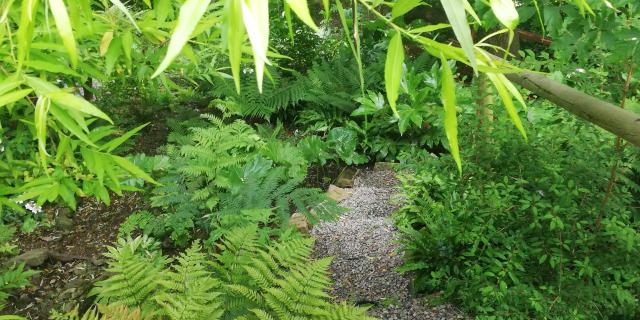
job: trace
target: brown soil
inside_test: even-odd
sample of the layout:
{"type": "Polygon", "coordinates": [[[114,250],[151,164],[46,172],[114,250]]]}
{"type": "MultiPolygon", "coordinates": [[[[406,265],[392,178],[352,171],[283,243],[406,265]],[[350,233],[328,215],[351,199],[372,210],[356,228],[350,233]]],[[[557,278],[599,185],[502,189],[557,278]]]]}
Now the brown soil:
{"type": "MultiPolygon", "coordinates": [[[[132,213],[143,208],[144,202],[138,192],[128,193],[121,197],[114,196],[110,206],[99,203],[94,199],[82,199],[77,211],[71,217],[75,223],[70,229],[60,230],[53,228],[40,228],[31,234],[19,234],[17,244],[22,252],[39,248],[44,248],[71,256],[87,257],[104,261],[103,254],[107,245],[111,245],[117,238],[119,225],[132,213]]],[[[47,319],[51,309],[60,309],[65,303],[67,308],[72,308],[78,303],[81,308],[90,306],[93,301],[87,295],[93,282],[103,274],[105,265],[100,263],[94,264],[91,260],[79,259],[67,262],[62,262],[55,259],[49,259],[41,266],[36,269],[42,271],[31,280],[33,285],[13,294],[3,312],[20,315],[32,319],[47,319]]],[[[46,210],[49,220],[55,221],[56,214],[62,209],[50,208],[46,210]]]]}

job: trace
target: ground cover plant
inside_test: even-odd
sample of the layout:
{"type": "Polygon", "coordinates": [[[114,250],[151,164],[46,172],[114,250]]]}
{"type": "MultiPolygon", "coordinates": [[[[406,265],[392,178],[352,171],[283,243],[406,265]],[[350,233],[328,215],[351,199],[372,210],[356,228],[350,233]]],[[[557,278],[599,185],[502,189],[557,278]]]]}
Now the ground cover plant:
{"type": "Polygon", "coordinates": [[[380,1],[152,0],[7,0],[0,3],[0,303],[1,319],[42,318],[81,319],[367,319],[367,307],[333,299],[330,257],[315,257],[307,226],[336,219],[344,210],[321,189],[339,181],[338,172],[382,166],[399,168],[403,184],[395,223],[402,234],[402,249],[417,295],[434,294],[477,318],[630,318],[638,316],[638,207],[640,172],[639,79],[640,7],[631,0],[528,0],[524,1],[414,0],[380,1]]]}

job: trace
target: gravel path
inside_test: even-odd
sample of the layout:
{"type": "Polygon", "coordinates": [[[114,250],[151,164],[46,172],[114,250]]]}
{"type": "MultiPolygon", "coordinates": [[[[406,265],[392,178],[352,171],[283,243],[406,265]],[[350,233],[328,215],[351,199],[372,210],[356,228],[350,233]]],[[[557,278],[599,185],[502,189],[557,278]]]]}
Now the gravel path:
{"type": "Polygon", "coordinates": [[[396,189],[397,182],[393,171],[366,171],[356,175],[352,196],[342,201],[341,205],[350,210],[337,221],[321,223],[312,229],[312,234],[317,238],[315,252],[319,257],[334,256],[331,268],[334,285],[334,294],[338,300],[349,300],[359,304],[371,304],[370,315],[385,320],[413,320],[462,319],[461,314],[450,305],[430,306],[422,299],[410,297],[410,277],[395,272],[395,268],[402,264],[402,256],[398,249],[396,228],[389,217],[398,207],[389,201],[396,189]]]}

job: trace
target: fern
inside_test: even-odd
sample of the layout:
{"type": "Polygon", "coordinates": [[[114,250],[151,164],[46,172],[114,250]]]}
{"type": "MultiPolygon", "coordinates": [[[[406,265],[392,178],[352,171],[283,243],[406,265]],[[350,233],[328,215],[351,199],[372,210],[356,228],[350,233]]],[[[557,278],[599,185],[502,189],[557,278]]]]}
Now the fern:
{"type": "Polygon", "coordinates": [[[49,319],[54,320],[151,320],[151,316],[143,316],[139,308],[130,309],[123,305],[116,305],[118,304],[105,306],[101,305],[89,309],[80,317],[77,305],[72,311],[64,313],[60,313],[54,310],[51,313],[49,319]]]}
{"type": "Polygon", "coordinates": [[[139,237],[126,241],[122,238],[118,240],[118,247],[108,247],[108,252],[104,255],[111,259],[106,272],[113,275],[106,280],[97,282],[95,287],[90,294],[98,296],[98,303],[107,304],[120,304],[138,307],[142,310],[143,314],[151,314],[155,309],[153,302],[153,295],[159,288],[159,282],[164,277],[165,267],[169,260],[153,249],[158,245],[152,239],[145,237],[139,237]]]}
{"type": "MultiPolygon", "coordinates": [[[[298,237],[268,245],[259,240],[259,233],[256,224],[229,231],[216,245],[217,249],[211,256],[204,253],[198,241],[177,258],[170,270],[167,265],[169,260],[152,249],[152,242],[145,238],[119,240],[117,249],[112,247],[108,255],[111,259],[109,270],[112,274],[109,279],[99,282],[94,290],[100,303],[112,303],[126,310],[139,310],[139,316],[153,315],[159,319],[263,319],[286,320],[295,319],[360,320],[373,319],[366,316],[366,309],[345,304],[335,304],[327,293],[331,283],[327,275],[330,259],[310,259],[314,239],[298,237]],[[127,280],[134,277],[126,273],[146,275],[137,277],[141,282],[150,283],[144,279],[155,279],[152,290],[130,288],[127,280]],[[126,261],[130,261],[127,267],[119,267],[126,261]],[[138,298],[131,299],[133,290],[138,298]]],[[[99,319],[95,310],[89,313],[94,317],[86,319],[99,319]]],[[[77,318],[58,318],[76,320],[77,318]]]]}
{"type": "MultiPolygon", "coordinates": [[[[336,218],[342,210],[335,201],[331,200],[319,189],[300,187],[303,177],[288,177],[284,167],[272,167],[272,162],[259,156],[247,163],[243,168],[236,167],[222,174],[229,183],[228,191],[219,193],[220,201],[218,214],[223,216],[249,209],[271,209],[275,216],[277,225],[287,226],[286,222],[290,215],[292,205],[297,211],[306,215],[314,223],[319,220],[328,220],[336,218]],[[314,208],[313,212],[309,208],[314,208]]],[[[227,228],[227,226],[220,226],[214,219],[212,227],[220,227],[227,228]]]]}
{"type": "MultiPolygon", "coordinates": [[[[9,264],[0,267],[0,311],[5,307],[4,303],[10,296],[9,292],[15,289],[22,288],[30,284],[30,278],[38,273],[38,271],[30,270],[25,270],[25,266],[23,263],[16,265],[9,264]]],[[[4,224],[0,223],[0,254],[17,255],[17,246],[11,243],[16,229],[4,224]]]]}
{"type": "Polygon", "coordinates": [[[194,242],[192,246],[178,258],[178,265],[174,265],[174,272],[166,272],[166,277],[160,282],[165,289],[155,296],[155,300],[163,309],[163,313],[171,319],[217,319],[222,316],[221,304],[217,298],[221,294],[214,291],[219,285],[219,281],[211,277],[205,266],[207,265],[206,257],[201,251],[201,247],[199,242],[194,242]]]}
{"type": "Polygon", "coordinates": [[[213,96],[219,98],[212,102],[224,111],[241,116],[269,119],[275,113],[286,109],[308,99],[309,94],[306,82],[295,79],[289,79],[283,78],[276,72],[272,72],[271,82],[264,85],[262,94],[260,93],[255,85],[255,79],[244,79],[241,84],[241,92],[237,95],[233,82],[227,79],[218,78],[214,81],[212,90],[213,96]]]}

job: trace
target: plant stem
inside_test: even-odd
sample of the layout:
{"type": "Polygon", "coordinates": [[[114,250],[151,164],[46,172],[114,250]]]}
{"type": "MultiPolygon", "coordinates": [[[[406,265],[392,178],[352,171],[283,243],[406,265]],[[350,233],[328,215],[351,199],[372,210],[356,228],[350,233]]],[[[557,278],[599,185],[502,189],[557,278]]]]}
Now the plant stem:
{"type": "MultiPolygon", "coordinates": [[[[619,163],[624,147],[622,143],[622,139],[617,135],[615,142],[616,157],[612,166],[606,192],[600,206],[600,211],[598,216],[596,220],[596,228],[599,229],[601,225],[601,221],[604,215],[605,211],[606,204],[608,203],[617,179],[617,171],[619,163]]],[[[625,107],[626,100],[630,86],[631,79],[634,72],[634,64],[631,63],[628,70],[626,79],[623,91],[623,94],[620,106],[623,110],[625,107]]]]}

